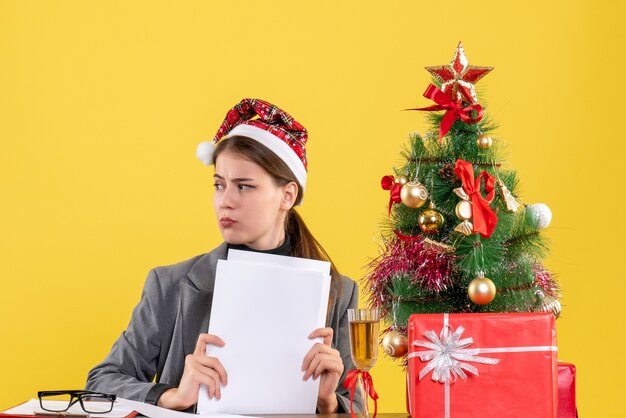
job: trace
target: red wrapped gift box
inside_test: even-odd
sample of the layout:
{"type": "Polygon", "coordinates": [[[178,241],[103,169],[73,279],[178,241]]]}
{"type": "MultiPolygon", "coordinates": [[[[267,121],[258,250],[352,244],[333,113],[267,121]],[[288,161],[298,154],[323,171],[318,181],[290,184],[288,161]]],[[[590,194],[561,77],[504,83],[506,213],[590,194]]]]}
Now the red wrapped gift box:
{"type": "Polygon", "coordinates": [[[578,417],[575,398],[575,381],[576,369],[573,364],[562,362],[558,362],[558,418],[576,418],[578,417]]]}
{"type": "Polygon", "coordinates": [[[412,418],[483,418],[487,417],[510,418],[530,417],[535,418],[555,418],[557,414],[557,358],[556,335],[553,314],[517,313],[496,314],[417,314],[410,317],[408,334],[409,344],[408,365],[409,407],[412,418]]]}

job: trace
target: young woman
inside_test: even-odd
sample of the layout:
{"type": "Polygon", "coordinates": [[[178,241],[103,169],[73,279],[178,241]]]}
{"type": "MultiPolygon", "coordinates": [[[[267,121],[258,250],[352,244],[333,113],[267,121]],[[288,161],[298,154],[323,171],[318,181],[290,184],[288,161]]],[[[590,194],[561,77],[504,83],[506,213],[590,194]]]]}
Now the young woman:
{"type": "MultiPolygon", "coordinates": [[[[130,324],[115,343],[107,357],[88,374],[87,389],[109,393],[174,409],[188,409],[197,403],[200,385],[207,385],[209,397],[221,398],[220,388],[228,384],[228,373],[217,358],[204,355],[207,345],[222,346],[226,343],[217,336],[207,334],[217,259],[226,259],[228,249],[232,248],[331,261],[329,257],[310,232],[294,208],[302,202],[307,173],[306,151],[307,131],[287,113],[268,103],[257,99],[244,99],[229,111],[213,142],[200,144],[197,154],[204,164],[215,164],[214,208],[220,230],[225,242],[210,252],[171,266],[159,267],[149,273],[140,301],[133,312],[130,324]]],[[[320,378],[317,408],[320,413],[349,412],[349,394],[342,384],[347,372],[354,368],[350,354],[347,309],[358,307],[358,289],[355,282],[339,274],[331,263],[331,290],[326,327],[311,331],[310,339],[323,337],[323,343],[315,343],[302,362],[303,379],[320,378]]],[[[359,396],[355,396],[355,410],[360,410],[359,396]]]]}

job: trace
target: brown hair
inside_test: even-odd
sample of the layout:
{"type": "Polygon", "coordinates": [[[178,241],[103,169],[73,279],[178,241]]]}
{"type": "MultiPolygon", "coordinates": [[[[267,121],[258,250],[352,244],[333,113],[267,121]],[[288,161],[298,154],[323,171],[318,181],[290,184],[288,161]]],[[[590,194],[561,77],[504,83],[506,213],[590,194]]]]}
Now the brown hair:
{"type": "MultiPolygon", "coordinates": [[[[298,192],[294,206],[298,205],[302,200],[303,196],[302,187],[284,161],[268,148],[257,141],[244,136],[234,136],[218,142],[213,157],[213,164],[215,164],[219,155],[225,151],[229,151],[245,158],[263,168],[273,179],[278,186],[282,186],[294,181],[298,187],[298,192]]],[[[285,222],[285,229],[291,240],[290,256],[327,261],[331,262],[331,290],[331,297],[329,301],[329,308],[333,298],[338,298],[342,290],[341,276],[336,267],[327,253],[309,230],[304,221],[292,206],[288,213],[285,222]]]]}

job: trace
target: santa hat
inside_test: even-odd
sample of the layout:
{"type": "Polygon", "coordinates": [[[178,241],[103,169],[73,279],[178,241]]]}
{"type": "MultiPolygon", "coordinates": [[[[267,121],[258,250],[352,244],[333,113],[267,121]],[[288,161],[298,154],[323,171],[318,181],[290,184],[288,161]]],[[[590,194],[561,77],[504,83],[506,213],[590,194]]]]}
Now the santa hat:
{"type": "Polygon", "coordinates": [[[304,190],[307,176],[307,162],[305,146],[308,138],[307,130],[287,113],[274,105],[259,99],[246,98],[233,107],[227,114],[215,136],[211,142],[204,141],[198,145],[196,153],[198,159],[206,165],[211,165],[213,161],[213,154],[217,142],[235,136],[244,136],[255,140],[268,148],[280,158],[289,167],[304,190]]]}

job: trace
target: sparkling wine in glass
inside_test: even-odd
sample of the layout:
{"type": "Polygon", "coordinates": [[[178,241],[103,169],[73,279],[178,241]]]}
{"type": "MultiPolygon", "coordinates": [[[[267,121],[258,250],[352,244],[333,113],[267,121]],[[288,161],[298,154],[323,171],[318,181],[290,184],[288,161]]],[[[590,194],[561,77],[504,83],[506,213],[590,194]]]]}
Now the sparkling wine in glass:
{"type": "MultiPolygon", "coordinates": [[[[377,359],[380,316],[380,309],[348,309],[348,315],[350,330],[350,342],[352,359],[357,369],[362,372],[368,372],[374,365],[377,359]]],[[[368,382],[361,373],[360,379],[363,402],[363,417],[369,417],[368,406],[368,382]]]]}

